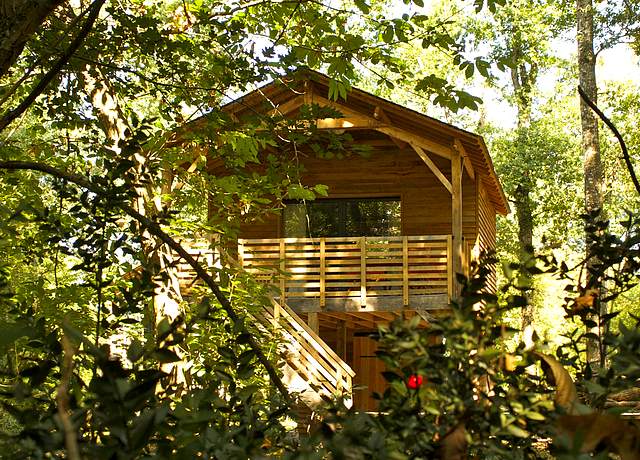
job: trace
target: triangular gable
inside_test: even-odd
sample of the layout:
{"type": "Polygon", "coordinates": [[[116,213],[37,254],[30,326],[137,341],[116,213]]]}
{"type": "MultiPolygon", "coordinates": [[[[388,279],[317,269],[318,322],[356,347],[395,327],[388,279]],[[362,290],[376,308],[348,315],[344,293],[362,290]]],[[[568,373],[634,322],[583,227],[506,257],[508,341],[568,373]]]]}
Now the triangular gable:
{"type": "MultiPolygon", "coordinates": [[[[323,106],[330,106],[340,111],[345,118],[320,120],[318,127],[328,129],[332,128],[341,129],[356,127],[375,130],[387,134],[401,147],[401,143],[410,144],[427,163],[420,149],[441,156],[450,157],[455,150],[464,157],[469,172],[478,175],[488,193],[489,198],[498,214],[507,214],[509,210],[508,202],[498,179],[485,143],[481,136],[456,127],[356,88],[352,89],[348,94],[347,100],[331,101],[326,98],[329,92],[330,78],[323,74],[305,69],[272,82],[225,105],[221,109],[240,120],[247,116],[276,114],[285,115],[295,113],[302,105],[314,103],[323,106]]],[[[439,178],[443,183],[446,187],[446,178],[439,178]]]]}

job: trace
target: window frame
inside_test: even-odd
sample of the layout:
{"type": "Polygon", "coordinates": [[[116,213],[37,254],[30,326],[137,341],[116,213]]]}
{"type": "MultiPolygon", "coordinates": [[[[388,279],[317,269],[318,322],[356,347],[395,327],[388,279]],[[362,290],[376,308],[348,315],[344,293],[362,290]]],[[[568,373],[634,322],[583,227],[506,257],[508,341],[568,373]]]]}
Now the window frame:
{"type": "MultiPolygon", "coordinates": [[[[403,200],[401,194],[383,194],[385,195],[347,196],[333,196],[325,198],[319,198],[315,200],[284,200],[284,205],[297,204],[302,204],[309,206],[321,202],[328,202],[345,203],[345,205],[340,207],[341,218],[340,216],[341,237],[352,237],[354,238],[364,236],[380,237],[403,236],[403,200]],[[398,221],[399,219],[399,235],[346,235],[347,212],[347,208],[346,204],[353,201],[360,202],[377,202],[382,201],[397,202],[399,206],[398,221]]],[[[286,221],[285,216],[286,208],[283,208],[280,218],[280,234],[285,238],[302,238],[304,237],[294,237],[286,235],[286,221]]],[[[306,236],[310,234],[307,222],[305,225],[305,238],[320,238],[320,236],[306,236]]]]}

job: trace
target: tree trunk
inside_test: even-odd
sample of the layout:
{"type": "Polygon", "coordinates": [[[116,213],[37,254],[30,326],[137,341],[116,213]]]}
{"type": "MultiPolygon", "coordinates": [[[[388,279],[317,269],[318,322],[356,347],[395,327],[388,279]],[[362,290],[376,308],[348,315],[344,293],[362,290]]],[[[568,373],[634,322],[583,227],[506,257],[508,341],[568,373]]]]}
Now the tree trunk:
{"type": "MultiPolygon", "coordinates": [[[[587,211],[602,210],[603,200],[603,169],[600,156],[599,136],[597,118],[587,104],[582,101],[580,105],[584,167],[585,206],[587,211]]],[[[595,57],[593,45],[593,11],[592,0],[577,0],[577,28],[579,79],[580,85],[591,100],[597,104],[597,90],[595,68],[595,57]]]]}
{"type": "MultiPolygon", "coordinates": [[[[154,305],[153,319],[155,328],[164,318],[171,323],[183,314],[181,305],[182,299],[177,271],[173,253],[169,248],[143,228],[139,228],[143,247],[148,266],[152,268],[154,276],[153,307],[154,305]]],[[[119,102],[108,81],[99,69],[88,67],[82,74],[85,88],[90,96],[102,129],[110,142],[110,148],[117,153],[121,153],[121,144],[132,134],[126,118],[123,113],[119,102]]],[[[163,183],[161,191],[157,184],[149,183],[145,185],[141,180],[136,187],[137,197],[132,207],[140,214],[151,217],[162,211],[162,205],[158,197],[171,191],[171,183],[163,183]]],[[[161,364],[161,369],[171,375],[172,383],[182,384],[186,382],[183,362],[179,362],[161,364]]],[[[131,159],[139,176],[146,172],[146,164],[148,160],[143,151],[136,151],[131,159]]],[[[177,347],[173,347],[173,351],[181,357],[183,352],[177,347]]],[[[162,179],[170,182],[170,178],[165,175],[162,179]]]]}
{"type": "MultiPolygon", "coordinates": [[[[520,265],[526,266],[530,260],[533,246],[533,232],[534,228],[533,215],[533,204],[531,198],[531,190],[529,182],[526,178],[523,182],[516,187],[514,195],[514,204],[518,226],[519,256],[519,261],[520,265]]],[[[535,316],[535,309],[533,304],[529,303],[522,312],[522,323],[524,329],[533,323],[535,316]]]]}
{"type": "Polygon", "coordinates": [[[54,11],[56,7],[63,3],[63,0],[0,0],[0,77],[5,75],[21,54],[28,40],[42,25],[47,17],[54,11]]]}
{"type": "MultiPolygon", "coordinates": [[[[599,136],[597,118],[585,102],[581,100],[580,104],[584,177],[585,205],[587,213],[598,210],[602,211],[603,201],[603,169],[600,154],[599,136]]],[[[595,67],[595,57],[593,41],[593,7],[592,0],[577,0],[576,7],[579,78],[580,85],[591,100],[597,104],[597,89],[595,67]]],[[[587,363],[599,363],[604,357],[600,352],[598,344],[595,340],[588,340],[587,345],[587,363]]],[[[587,279],[587,287],[596,287],[599,280],[587,279]]],[[[587,276],[589,276],[589,265],[596,264],[596,260],[589,260],[587,270],[587,276]]],[[[599,330],[595,330],[595,334],[599,334],[599,330]]],[[[588,246],[587,252],[591,251],[588,246]]]]}
{"type": "MultiPolygon", "coordinates": [[[[511,57],[518,64],[511,69],[511,77],[517,109],[517,150],[519,159],[526,155],[526,141],[531,123],[532,95],[537,79],[537,65],[533,62],[528,69],[523,59],[522,46],[518,39],[519,35],[516,30],[509,45],[511,57]]],[[[518,226],[519,260],[520,266],[526,266],[530,259],[533,246],[534,215],[534,205],[531,198],[532,187],[530,178],[523,173],[522,181],[516,188],[514,192],[514,204],[518,226]]],[[[535,317],[535,307],[530,300],[522,313],[522,328],[530,333],[531,326],[535,317]]],[[[525,274],[531,284],[531,278],[525,274]]]]}

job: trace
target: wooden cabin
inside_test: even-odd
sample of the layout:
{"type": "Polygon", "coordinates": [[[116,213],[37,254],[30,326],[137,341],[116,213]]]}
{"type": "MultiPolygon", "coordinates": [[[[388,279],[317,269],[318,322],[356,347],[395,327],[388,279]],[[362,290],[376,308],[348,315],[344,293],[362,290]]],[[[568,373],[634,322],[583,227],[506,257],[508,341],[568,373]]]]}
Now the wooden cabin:
{"type": "Polygon", "coordinates": [[[276,285],[276,301],[307,323],[296,331],[322,341],[321,346],[313,345],[308,358],[298,367],[315,366],[321,355],[333,354],[347,365],[332,363],[339,375],[353,374],[353,385],[366,385],[369,389],[354,393],[354,403],[360,410],[376,410],[370,392],[384,390],[383,365],[375,356],[376,342],[370,336],[379,325],[399,316],[444,312],[458,291],[454,274],[466,271],[469,261],[484,249],[495,248],[496,214],[508,213],[508,204],[482,137],[357,89],[350,91],[346,100],[332,101],[328,99],[330,80],[323,74],[305,71],[274,82],[225,106],[225,111],[238,122],[257,114],[296,117],[304,107],[314,104],[331,107],[340,112],[341,116],[314,120],[317,129],[350,134],[353,145],[367,145],[368,155],[353,154],[341,159],[328,159],[310,155],[296,159],[304,164],[302,183],[309,186],[320,184],[328,185],[328,196],[311,201],[289,201],[283,210],[260,221],[242,225],[238,245],[238,260],[247,271],[276,285]]]}

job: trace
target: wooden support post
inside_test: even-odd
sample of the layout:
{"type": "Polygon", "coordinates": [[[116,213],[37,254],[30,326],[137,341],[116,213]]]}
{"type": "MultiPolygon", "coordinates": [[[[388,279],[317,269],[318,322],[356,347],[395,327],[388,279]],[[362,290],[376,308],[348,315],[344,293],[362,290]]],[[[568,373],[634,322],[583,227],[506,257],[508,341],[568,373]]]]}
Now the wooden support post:
{"type": "Polygon", "coordinates": [[[286,276],[285,272],[286,268],[286,259],[285,242],[282,238],[279,242],[280,270],[280,302],[284,304],[286,301],[286,293],[285,295],[286,287],[286,276]]]}
{"type": "Polygon", "coordinates": [[[447,239],[447,262],[448,296],[450,301],[453,297],[454,276],[453,267],[453,249],[452,236],[448,234],[447,239]]]}
{"type": "Polygon", "coordinates": [[[320,293],[320,307],[324,308],[326,304],[326,272],[325,249],[325,238],[320,238],[320,283],[319,287],[320,293]]]}
{"type": "MultiPolygon", "coordinates": [[[[453,264],[454,278],[457,273],[461,273],[463,269],[462,265],[463,257],[462,219],[462,157],[455,149],[451,161],[452,205],[452,226],[453,248],[453,264]]],[[[455,279],[453,297],[456,298],[460,295],[460,287],[455,279]]]]}
{"type": "Polygon", "coordinates": [[[455,139],[454,144],[454,148],[463,158],[463,163],[466,170],[468,174],[471,179],[475,179],[475,171],[472,164],[469,156],[460,139],[455,139]]]}
{"type": "Polygon", "coordinates": [[[281,310],[282,308],[280,303],[274,300],[273,305],[273,324],[276,329],[279,325],[281,314],[281,310]]]}
{"type": "Polygon", "coordinates": [[[319,326],[318,313],[308,313],[307,323],[310,329],[317,335],[319,335],[319,326]]]}
{"type": "Polygon", "coordinates": [[[238,261],[241,267],[244,267],[244,240],[242,239],[238,239],[238,261]]]}
{"type": "Polygon", "coordinates": [[[342,320],[338,320],[336,328],[336,352],[339,357],[344,361],[346,361],[347,353],[347,332],[346,321],[342,320]]]}
{"type": "Polygon", "coordinates": [[[367,296],[366,289],[366,251],[367,253],[366,244],[366,237],[360,237],[361,259],[361,265],[360,296],[361,307],[366,307],[366,300],[367,296]]]}
{"type": "Polygon", "coordinates": [[[305,105],[310,105],[314,102],[313,101],[314,88],[312,83],[309,79],[305,79],[304,84],[304,92],[303,101],[305,105]]]}
{"type": "Polygon", "coordinates": [[[409,269],[408,244],[408,240],[407,236],[404,236],[402,241],[403,259],[402,269],[403,279],[403,303],[405,307],[409,307],[409,269]]]}

